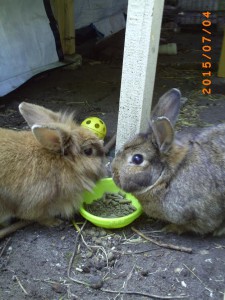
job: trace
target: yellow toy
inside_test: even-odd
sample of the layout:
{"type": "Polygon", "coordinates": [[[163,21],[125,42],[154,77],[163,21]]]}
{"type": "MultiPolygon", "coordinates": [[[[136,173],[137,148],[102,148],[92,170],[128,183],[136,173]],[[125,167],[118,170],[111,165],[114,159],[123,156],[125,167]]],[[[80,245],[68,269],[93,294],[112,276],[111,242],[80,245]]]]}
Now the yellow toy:
{"type": "Polygon", "coordinates": [[[81,126],[86,128],[94,132],[99,138],[103,140],[105,138],[107,131],[105,123],[99,118],[97,117],[87,117],[81,124],[81,126]]]}

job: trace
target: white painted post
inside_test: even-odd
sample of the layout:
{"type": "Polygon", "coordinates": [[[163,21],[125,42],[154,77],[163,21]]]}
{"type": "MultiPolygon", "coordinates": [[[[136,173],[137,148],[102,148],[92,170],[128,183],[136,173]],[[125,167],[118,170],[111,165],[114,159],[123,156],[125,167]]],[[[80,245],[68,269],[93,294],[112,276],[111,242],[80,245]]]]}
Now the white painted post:
{"type": "Polygon", "coordinates": [[[116,151],[118,151],[125,142],[136,133],[147,128],[148,119],[150,114],[155,77],[161,26],[162,16],[164,4],[164,0],[128,0],[128,9],[126,29],[123,65],[118,119],[117,134],[116,151]]]}

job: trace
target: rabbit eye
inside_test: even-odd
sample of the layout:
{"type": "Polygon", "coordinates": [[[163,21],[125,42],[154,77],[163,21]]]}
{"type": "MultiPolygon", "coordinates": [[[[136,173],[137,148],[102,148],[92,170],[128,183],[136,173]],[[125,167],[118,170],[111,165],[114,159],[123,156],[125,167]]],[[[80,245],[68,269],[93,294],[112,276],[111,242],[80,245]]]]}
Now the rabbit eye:
{"type": "Polygon", "coordinates": [[[143,161],[144,160],[143,155],[139,154],[135,154],[132,158],[132,163],[134,163],[136,165],[140,165],[143,161]]]}
{"type": "Polygon", "coordinates": [[[84,151],[85,155],[90,156],[93,154],[93,149],[91,148],[86,148],[88,149],[84,149],[84,151]]]}

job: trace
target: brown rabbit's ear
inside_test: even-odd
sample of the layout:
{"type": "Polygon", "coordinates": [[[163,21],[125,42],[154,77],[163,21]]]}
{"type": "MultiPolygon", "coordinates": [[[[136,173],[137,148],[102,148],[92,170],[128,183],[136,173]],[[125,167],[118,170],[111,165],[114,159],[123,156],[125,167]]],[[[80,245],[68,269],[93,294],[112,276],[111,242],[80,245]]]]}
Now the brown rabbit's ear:
{"type": "Polygon", "coordinates": [[[177,89],[173,88],[164,94],[159,100],[157,104],[153,110],[151,114],[151,119],[152,121],[160,117],[164,117],[165,116],[170,122],[173,126],[175,124],[180,110],[181,96],[181,92],[177,89]]]}
{"type": "Polygon", "coordinates": [[[22,102],[19,106],[19,110],[21,114],[24,118],[30,127],[31,127],[35,124],[43,125],[46,124],[59,121],[60,115],[60,114],[52,111],[41,106],[24,102],[22,102]]]}
{"type": "Polygon", "coordinates": [[[157,144],[159,148],[160,152],[166,154],[170,149],[172,145],[174,138],[174,130],[169,120],[165,117],[162,117],[157,119],[152,122],[152,128],[154,135],[156,139],[157,144]]]}
{"type": "Polygon", "coordinates": [[[61,129],[55,128],[51,128],[43,126],[38,125],[34,125],[33,127],[32,125],[32,131],[34,135],[40,144],[45,148],[52,151],[64,153],[65,148],[70,138],[70,134],[67,132],[61,129]]]}

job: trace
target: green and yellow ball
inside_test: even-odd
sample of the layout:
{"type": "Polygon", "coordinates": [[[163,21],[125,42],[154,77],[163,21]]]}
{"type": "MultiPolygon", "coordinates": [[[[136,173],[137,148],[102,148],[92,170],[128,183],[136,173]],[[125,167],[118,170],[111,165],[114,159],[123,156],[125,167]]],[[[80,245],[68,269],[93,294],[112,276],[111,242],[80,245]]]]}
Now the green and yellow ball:
{"type": "Polygon", "coordinates": [[[105,124],[100,118],[96,117],[87,117],[81,124],[81,126],[86,128],[90,130],[96,134],[99,138],[103,140],[105,138],[107,131],[106,125],[105,124]]]}

